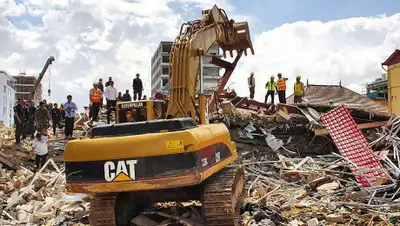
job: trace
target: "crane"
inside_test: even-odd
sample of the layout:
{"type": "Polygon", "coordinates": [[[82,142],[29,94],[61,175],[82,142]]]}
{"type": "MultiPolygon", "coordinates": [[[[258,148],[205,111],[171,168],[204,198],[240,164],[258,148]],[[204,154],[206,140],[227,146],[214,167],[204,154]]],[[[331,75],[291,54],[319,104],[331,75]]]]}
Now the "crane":
{"type": "Polygon", "coordinates": [[[33,100],[36,90],[44,76],[48,68],[52,63],[55,59],[53,56],[50,56],[47,60],[41,72],[40,73],[38,78],[35,83],[30,95],[30,100],[33,100]]]}

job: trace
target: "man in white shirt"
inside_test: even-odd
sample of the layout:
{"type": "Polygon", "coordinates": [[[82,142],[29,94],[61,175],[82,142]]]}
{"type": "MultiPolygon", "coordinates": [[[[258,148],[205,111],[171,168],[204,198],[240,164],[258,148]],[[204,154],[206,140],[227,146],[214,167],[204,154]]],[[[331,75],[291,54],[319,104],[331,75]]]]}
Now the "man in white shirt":
{"type": "Polygon", "coordinates": [[[47,161],[48,151],[48,142],[49,136],[46,130],[44,130],[41,132],[38,131],[36,134],[36,139],[33,141],[32,146],[32,152],[36,154],[35,160],[36,166],[36,171],[41,169],[46,162],[47,161]]]}
{"type": "Polygon", "coordinates": [[[117,90],[114,86],[114,81],[110,81],[110,85],[106,87],[105,92],[105,94],[107,102],[107,123],[109,124],[111,119],[110,117],[111,111],[115,111],[115,110],[118,94],[117,90]]]}

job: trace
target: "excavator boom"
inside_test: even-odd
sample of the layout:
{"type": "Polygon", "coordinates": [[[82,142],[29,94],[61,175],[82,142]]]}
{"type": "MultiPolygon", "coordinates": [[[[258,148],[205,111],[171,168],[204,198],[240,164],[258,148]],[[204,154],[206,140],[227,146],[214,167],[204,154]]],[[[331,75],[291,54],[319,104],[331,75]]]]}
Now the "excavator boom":
{"type": "Polygon", "coordinates": [[[190,117],[196,119],[195,99],[197,83],[197,79],[201,65],[200,60],[215,42],[222,48],[224,57],[228,51],[232,58],[234,49],[238,54],[242,52],[246,55],[249,48],[253,55],[254,52],[250,36],[249,28],[247,22],[236,22],[229,20],[224,10],[218,8],[215,6],[211,9],[202,11],[202,17],[198,20],[188,22],[182,25],[180,33],[174,42],[171,51],[170,84],[169,93],[170,97],[168,107],[167,115],[171,118],[190,117]]]}

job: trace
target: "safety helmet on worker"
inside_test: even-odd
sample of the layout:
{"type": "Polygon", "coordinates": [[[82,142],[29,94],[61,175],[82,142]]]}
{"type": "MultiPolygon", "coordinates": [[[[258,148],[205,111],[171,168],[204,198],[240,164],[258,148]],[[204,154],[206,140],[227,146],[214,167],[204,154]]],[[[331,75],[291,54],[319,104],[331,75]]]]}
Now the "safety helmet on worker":
{"type": "Polygon", "coordinates": [[[301,79],[301,76],[299,75],[295,78],[297,79],[301,79]]]}
{"type": "Polygon", "coordinates": [[[251,72],[250,75],[253,76],[254,76],[254,72],[251,72]]]}
{"type": "Polygon", "coordinates": [[[99,84],[97,82],[93,82],[93,86],[97,86],[99,84]]]}
{"type": "Polygon", "coordinates": [[[269,78],[274,79],[275,78],[274,75],[270,75],[272,76],[269,78]]]}

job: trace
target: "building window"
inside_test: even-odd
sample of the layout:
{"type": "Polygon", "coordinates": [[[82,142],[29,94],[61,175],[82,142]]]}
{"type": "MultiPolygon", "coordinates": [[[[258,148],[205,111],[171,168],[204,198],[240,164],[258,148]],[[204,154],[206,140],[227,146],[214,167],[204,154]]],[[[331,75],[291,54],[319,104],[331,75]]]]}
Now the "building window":
{"type": "Polygon", "coordinates": [[[162,79],[162,86],[164,86],[168,83],[168,79],[162,79]]]}
{"type": "Polygon", "coordinates": [[[203,75],[206,76],[219,76],[219,68],[207,67],[203,67],[203,75]]]}
{"type": "Polygon", "coordinates": [[[162,56],[162,62],[165,63],[169,63],[169,55],[167,56],[162,56]]]}
{"type": "Polygon", "coordinates": [[[167,67],[163,67],[162,70],[162,74],[164,74],[168,75],[169,74],[168,71],[169,71],[167,67]]]}
{"type": "Polygon", "coordinates": [[[172,44],[164,44],[162,47],[162,52],[167,52],[168,54],[171,50],[172,46],[172,44]]]}

